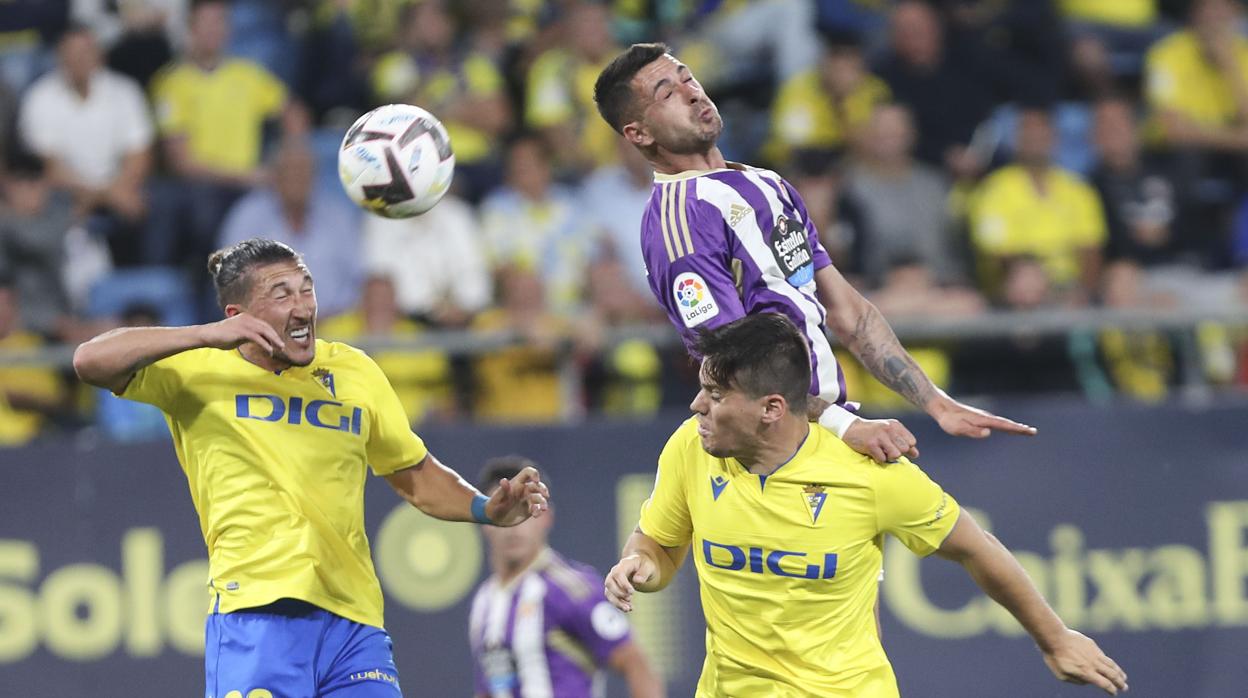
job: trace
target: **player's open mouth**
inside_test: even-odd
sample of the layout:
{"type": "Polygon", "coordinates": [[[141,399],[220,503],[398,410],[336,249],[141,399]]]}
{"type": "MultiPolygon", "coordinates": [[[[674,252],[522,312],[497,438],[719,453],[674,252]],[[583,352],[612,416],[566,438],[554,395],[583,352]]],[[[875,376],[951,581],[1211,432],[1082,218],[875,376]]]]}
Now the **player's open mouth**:
{"type": "Polygon", "coordinates": [[[291,330],[287,333],[289,337],[299,343],[307,343],[310,335],[310,327],[306,326],[300,328],[291,330]]]}

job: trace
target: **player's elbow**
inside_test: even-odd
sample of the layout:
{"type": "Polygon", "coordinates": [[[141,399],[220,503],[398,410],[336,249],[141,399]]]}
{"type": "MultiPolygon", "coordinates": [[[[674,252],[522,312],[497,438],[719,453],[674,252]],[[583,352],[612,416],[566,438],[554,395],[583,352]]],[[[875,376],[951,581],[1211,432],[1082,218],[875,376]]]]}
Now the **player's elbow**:
{"type": "Polygon", "coordinates": [[[98,347],[94,342],[88,341],[78,346],[74,352],[72,362],[73,369],[78,378],[85,383],[98,387],[111,388],[112,377],[104,366],[98,347]]]}

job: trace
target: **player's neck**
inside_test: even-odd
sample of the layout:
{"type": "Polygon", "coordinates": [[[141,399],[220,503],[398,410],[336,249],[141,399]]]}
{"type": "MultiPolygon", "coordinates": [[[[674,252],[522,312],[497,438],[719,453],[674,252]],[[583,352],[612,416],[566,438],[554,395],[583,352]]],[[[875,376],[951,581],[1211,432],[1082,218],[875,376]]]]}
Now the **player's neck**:
{"type": "Polygon", "coordinates": [[[810,426],[808,421],[791,417],[787,417],[765,429],[759,440],[753,453],[737,456],[737,460],[752,474],[763,475],[770,475],[793,458],[804,443],[809,433],[810,426]]]}
{"type": "Polygon", "coordinates": [[[242,344],[238,349],[239,353],[248,361],[270,372],[278,372],[291,368],[292,364],[288,362],[270,355],[265,352],[256,345],[252,343],[242,344]]]}
{"type": "Polygon", "coordinates": [[[658,148],[651,163],[657,173],[668,175],[672,175],[688,171],[699,171],[726,168],[726,161],[718,146],[712,146],[708,151],[700,153],[673,153],[658,148]]]}
{"type": "Polygon", "coordinates": [[[511,583],[528,571],[542,556],[548,547],[543,545],[532,554],[521,560],[516,561],[506,560],[496,554],[491,554],[491,565],[494,576],[500,585],[505,586],[511,583]]]}

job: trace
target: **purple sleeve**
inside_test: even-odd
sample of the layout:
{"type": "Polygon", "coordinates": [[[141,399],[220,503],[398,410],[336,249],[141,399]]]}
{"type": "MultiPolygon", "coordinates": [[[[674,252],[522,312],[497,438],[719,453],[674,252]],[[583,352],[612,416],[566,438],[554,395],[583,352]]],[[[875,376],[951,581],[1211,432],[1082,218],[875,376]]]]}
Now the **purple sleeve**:
{"type": "MultiPolygon", "coordinates": [[[[631,629],[625,615],[613,606],[600,593],[588,595],[578,599],[567,598],[565,607],[560,619],[560,625],[567,633],[576,639],[590,652],[598,666],[605,666],[611,653],[618,647],[631,641],[631,629]]],[[[602,589],[604,579],[595,573],[588,570],[580,570],[581,574],[593,589],[602,589]]]]}
{"type": "Polygon", "coordinates": [[[793,203],[795,208],[801,216],[805,224],[808,239],[813,255],[814,270],[819,270],[832,264],[830,257],[821,243],[817,229],[810,217],[804,202],[796,190],[788,181],[780,178],[793,203]]]}
{"type": "Polygon", "coordinates": [[[738,292],[732,270],[732,255],[728,246],[725,223],[718,210],[707,204],[702,204],[690,197],[682,216],[669,217],[669,225],[664,225],[655,206],[651,206],[643,220],[642,245],[651,290],[690,350],[699,328],[715,328],[744,316],[746,312],[738,292]]]}

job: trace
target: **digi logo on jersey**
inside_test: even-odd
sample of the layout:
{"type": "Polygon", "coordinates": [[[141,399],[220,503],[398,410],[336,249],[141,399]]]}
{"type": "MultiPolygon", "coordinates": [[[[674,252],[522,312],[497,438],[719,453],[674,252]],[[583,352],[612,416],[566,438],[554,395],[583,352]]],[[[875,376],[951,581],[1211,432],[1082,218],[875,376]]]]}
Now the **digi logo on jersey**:
{"type": "Polygon", "coordinates": [[[704,538],[702,547],[705,563],[720,570],[735,571],[744,571],[755,574],[767,574],[786,577],[810,579],[831,579],[836,576],[838,553],[822,553],[822,565],[809,563],[808,559],[818,559],[818,553],[809,554],[800,551],[768,550],[758,547],[742,547],[714,542],[704,538]]]}
{"type": "Polygon", "coordinates": [[[329,400],[309,400],[305,406],[304,398],[296,396],[289,398],[289,402],[277,395],[261,394],[240,394],[235,396],[236,416],[241,419],[252,419],[269,422],[278,422],[283,420],[292,425],[306,424],[312,427],[347,432],[358,435],[362,432],[362,407],[351,408],[349,412],[337,408],[344,408],[343,403],[329,400]]]}
{"type": "Polygon", "coordinates": [[[769,245],[782,274],[791,286],[799,287],[812,281],[814,273],[813,254],[804,226],[798,221],[780,215],[769,237],[769,245]]]}

